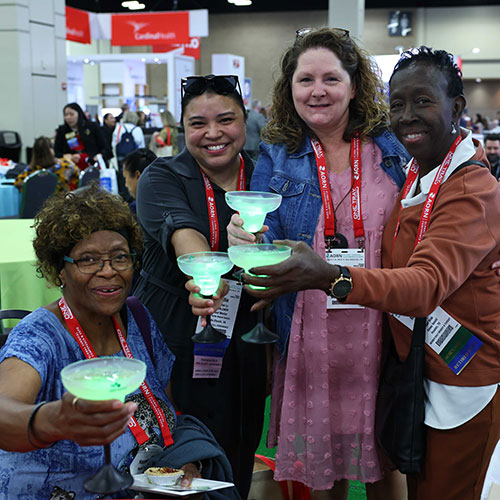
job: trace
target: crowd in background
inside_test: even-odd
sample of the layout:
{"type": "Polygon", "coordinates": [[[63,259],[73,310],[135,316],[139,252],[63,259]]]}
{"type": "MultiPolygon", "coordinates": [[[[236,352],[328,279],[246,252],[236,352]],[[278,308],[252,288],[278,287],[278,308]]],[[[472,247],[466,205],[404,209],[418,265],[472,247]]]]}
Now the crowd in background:
{"type": "MultiPolygon", "coordinates": [[[[176,409],[201,421],[224,451],[236,489],[233,497],[246,499],[250,489],[255,453],[262,431],[268,375],[272,388],[269,446],[277,445],[275,479],[303,484],[312,500],[347,499],[350,479],[365,483],[368,500],[479,499],[500,430],[498,277],[500,238],[496,216],[500,211],[500,191],[491,174],[499,180],[500,128],[497,120],[466,116],[461,74],[449,53],[423,47],[404,53],[390,80],[390,103],[386,102],[383,85],[367,54],[345,30],[327,28],[297,32],[296,40],[284,53],[269,116],[258,99],[245,106],[236,76],[192,76],[182,80],[181,124],[167,111],[161,113],[162,128],[148,127],[148,115],[124,105],[119,116],[103,115],[103,124],[91,120],[76,102],[67,104],[54,138],[38,137],[33,146],[30,164],[15,178],[17,188],[35,170],[50,169],[59,178],[58,196],[51,198],[37,217],[35,246],[41,271],[63,294],[101,356],[119,351],[115,333],[123,329],[148,363],[165,417],[149,414],[150,444],[163,448],[153,457],[156,465],[169,465],[167,431],[174,432],[178,423],[176,409]],[[420,471],[403,477],[376,440],[377,393],[388,345],[404,359],[412,336],[405,318],[431,316],[441,305],[483,346],[458,377],[433,350],[422,354],[427,455],[420,471]],[[197,252],[226,251],[234,245],[284,241],[294,249],[290,260],[243,278],[261,289],[240,290],[228,338],[214,349],[194,343],[191,336],[238,286],[228,272],[213,297],[200,296],[200,288],[179,269],[177,257],[197,252]],[[282,195],[282,203],[256,234],[244,231],[242,218],[224,202],[227,191],[268,191],[282,195]],[[80,173],[92,166],[116,170],[119,193],[130,207],[96,187],[70,194],[65,205],[64,192],[78,190],[80,173]],[[274,350],[240,340],[243,334],[257,323],[256,311],[274,300],[267,317],[280,337],[274,350]],[[150,357],[126,298],[131,290],[146,307],[157,356],[150,357]],[[213,377],[195,376],[206,368],[203,357],[221,357],[219,371],[213,377]],[[423,204],[437,198],[428,227],[421,230],[423,204]],[[57,235],[58,212],[66,216],[67,227],[57,235]],[[338,249],[351,251],[351,260],[340,260],[338,249]]],[[[132,463],[135,440],[118,438],[141,399],[111,408],[91,405],[64,392],[62,385],[46,376],[43,355],[59,367],[84,356],[65,334],[64,301],[35,311],[15,329],[0,356],[0,399],[8,410],[1,421],[15,438],[0,439],[0,467],[15,475],[8,453],[27,452],[33,466],[43,455],[43,488],[52,487],[52,475],[71,492],[72,481],[64,476],[56,453],[70,442],[70,454],[78,447],[111,440],[99,433],[99,412],[106,410],[115,426],[122,469],[132,463]],[[29,389],[19,395],[11,392],[6,381],[17,387],[10,366],[26,374],[29,389]],[[39,322],[44,325],[31,348],[26,342],[39,322]],[[93,440],[82,429],[84,422],[81,412],[88,414],[93,440]],[[9,424],[16,411],[24,418],[9,424]],[[55,347],[50,329],[57,331],[55,347]]],[[[179,462],[195,478],[208,472],[202,456],[179,462]]],[[[79,457],[83,469],[93,469],[95,456],[79,457]]],[[[27,487],[12,485],[23,495],[27,487]]]]}

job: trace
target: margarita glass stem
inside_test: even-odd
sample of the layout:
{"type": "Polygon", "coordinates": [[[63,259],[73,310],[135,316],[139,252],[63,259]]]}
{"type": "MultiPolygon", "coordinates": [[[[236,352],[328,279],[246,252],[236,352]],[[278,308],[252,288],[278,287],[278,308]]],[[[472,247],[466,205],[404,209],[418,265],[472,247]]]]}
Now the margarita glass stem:
{"type": "MultiPolygon", "coordinates": [[[[202,330],[191,337],[194,342],[203,343],[218,343],[223,341],[227,339],[226,335],[221,332],[211,325],[211,316],[207,314],[206,319],[206,326],[202,330]]],[[[199,294],[205,299],[210,299],[214,296],[199,294]]]]}

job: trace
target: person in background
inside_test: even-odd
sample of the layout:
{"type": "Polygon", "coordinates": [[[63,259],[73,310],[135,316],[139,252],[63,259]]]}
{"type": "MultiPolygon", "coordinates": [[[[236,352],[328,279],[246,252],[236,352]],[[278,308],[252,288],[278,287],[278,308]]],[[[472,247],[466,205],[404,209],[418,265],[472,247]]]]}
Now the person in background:
{"type": "Polygon", "coordinates": [[[25,170],[18,175],[14,184],[21,192],[25,179],[31,174],[42,169],[46,169],[56,174],[59,180],[57,187],[57,191],[70,191],[74,190],[78,187],[79,173],[78,167],[73,163],[65,158],[59,159],[55,158],[51,140],[47,137],[41,136],[36,139],[33,146],[30,164],[25,170]]]}
{"type": "MultiPolygon", "coordinates": [[[[229,245],[286,239],[305,241],[321,259],[333,258],[329,251],[344,249],[361,267],[380,268],[382,232],[404,179],[402,167],[410,157],[388,128],[388,112],[383,84],[372,65],[370,56],[357,45],[346,30],[324,28],[299,30],[294,44],[285,51],[281,61],[281,71],[274,88],[270,122],[263,131],[263,142],[251,185],[252,190],[273,192],[283,195],[280,207],[266,217],[267,231],[256,236],[243,231],[241,216],[234,215],[228,228],[229,245]]],[[[375,407],[380,371],[382,332],[382,313],[372,309],[340,308],[319,291],[311,290],[281,297],[273,304],[272,315],[275,330],[281,337],[274,354],[271,417],[268,446],[277,445],[275,479],[299,481],[312,489],[311,499],[347,499],[350,479],[365,483],[368,500],[404,499],[404,482],[402,476],[384,469],[375,438],[375,407]]]]}
{"type": "Polygon", "coordinates": [[[123,162],[123,175],[125,182],[125,184],[133,200],[129,205],[129,207],[134,214],[136,213],[136,193],[139,179],[145,168],[157,158],[153,152],[146,148],[140,148],[126,156],[123,162]]]}
{"type": "Polygon", "coordinates": [[[122,140],[122,135],[124,132],[128,132],[132,134],[134,142],[133,148],[135,149],[147,147],[145,145],[144,135],[142,130],[138,124],[139,120],[137,113],[130,111],[125,111],[121,122],[116,125],[112,135],[112,145],[119,164],[120,165],[124,158],[118,152],[120,141],[122,140]]]}
{"type": "Polygon", "coordinates": [[[132,201],[124,184],[123,167],[123,161],[126,155],[140,148],[145,148],[145,143],[143,131],[138,125],[138,118],[137,113],[130,111],[125,111],[121,122],[117,124],[113,132],[112,139],[113,154],[116,159],[118,170],[117,174],[118,192],[126,201],[132,201]]]}
{"type": "Polygon", "coordinates": [[[98,154],[105,156],[108,150],[106,143],[101,130],[98,124],[87,119],[79,104],[75,103],[69,103],[64,108],[64,124],[57,128],[54,147],[55,157],[59,159],[63,157],[77,165],[81,171],[88,166],[89,162],[94,163],[97,159],[98,154]]]}
{"type": "Polygon", "coordinates": [[[426,454],[422,472],[407,476],[409,500],[478,500],[489,497],[483,486],[488,466],[495,482],[500,480],[497,460],[489,461],[500,439],[500,289],[497,275],[490,269],[498,266],[497,260],[500,250],[500,191],[497,182],[490,173],[485,152],[471,132],[457,125],[465,104],[461,73],[452,54],[422,46],[403,53],[389,81],[391,128],[413,158],[407,167],[407,180],[385,227],[382,245],[382,269],[365,269],[324,261],[303,242],[284,241],[293,247],[292,257],[278,266],[254,268],[251,272],[268,278],[243,277],[248,283],[269,288],[252,294],[267,301],[279,295],[305,289],[316,289],[339,299],[345,304],[357,304],[387,312],[390,329],[399,357],[403,360],[409,352],[414,318],[431,318],[432,333],[426,340],[424,367],[426,454]],[[446,357],[458,345],[464,347],[453,360],[446,357]],[[436,313],[441,315],[441,327],[437,321],[436,313]]]}
{"type": "Polygon", "coordinates": [[[489,128],[488,121],[484,118],[483,118],[481,114],[477,113],[475,116],[473,123],[473,131],[476,133],[481,134],[488,130],[489,128]]]}
{"type": "MultiPolygon", "coordinates": [[[[0,498],[59,498],[92,499],[97,496],[84,491],[83,482],[100,468],[104,460],[103,444],[110,444],[112,462],[118,468],[127,470],[135,457],[145,449],[169,445],[178,422],[174,408],[166,392],[175,357],[166,345],[154,321],[145,309],[144,315],[149,327],[153,349],[150,354],[132,310],[126,303],[132,280],[135,258],[142,250],[142,236],[136,221],[125,203],[110,193],[93,186],[86,191],[54,195],[35,218],[36,236],[33,243],[38,262],[38,269],[51,285],[61,287],[62,299],[37,309],[25,318],[13,329],[0,353],[0,427],[0,498]],[[95,356],[124,356],[128,350],[147,365],[146,381],[149,392],[139,389],[127,396],[125,403],[118,400],[92,401],[76,397],[65,390],[60,377],[61,370],[71,363],[95,356]],[[139,425],[148,439],[139,446],[140,435],[133,432],[139,425]],[[79,327],[71,323],[66,321],[73,317],[79,327]],[[135,426],[129,425],[135,414],[135,426]]],[[[200,475],[197,464],[187,460],[171,467],[184,468],[186,485],[200,475]]],[[[128,497],[127,492],[121,492],[112,498],[128,497]]]]}
{"type": "Polygon", "coordinates": [[[266,126],[266,118],[261,112],[263,108],[260,100],[252,100],[251,104],[251,108],[248,112],[248,116],[246,126],[246,133],[247,137],[244,149],[252,158],[255,162],[257,160],[259,153],[259,146],[261,139],[261,130],[266,126]]]}
{"type": "MultiPolygon", "coordinates": [[[[234,326],[230,340],[212,345],[222,365],[220,371],[211,369],[210,378],[205,375],[208,366],[197,353],[208,344],[195,344],[191,338],[195,331],[198,318],[192,314],[185,285],[188,279],[177,265],[177,256],[198,251],[227,251],[226,226],[233,212],[225,202],[225,192],[248,189],[254,164],[244,150],[246,114],[237,76],[208,76],[189,76],[182,80],[181,93],[182,122],[185,130],[186,148],[173,158],[158,158],[140,176],[137,194],[137,214],[146,240],[139,282],[133,292],[145,303],[158,323],[167,343],[177,358],[172,375],[173,396],[180,410],[195,416],[206,424],[225,451],[231,464],[235,483],[242,498],[247,498],[252,478],[255,451],[261,438],[266,392],[266,359],[265,346],[246,343],[241,340],[241,335],[249,331],[256,323],[256,316],[249,312],[253,301],[246,293],[234,302],[234,326]],[[209,214],[208,203],[212,204],[209,214]]],[[[211,308],[221,292],[210,303],[211,308]]]]}
{"type": "Polygon", "coordinates": [[[130,107],[128,103],[124,103],[121,107],[121,113],[116,117],[116,121],[119,122],[121,122],[125,113],[126,112],[130,110],[130,107]]]}
{"type": "Polygon", "coordinates": [[[500,134],[488,134],[484,136],[484,146],[490,166],[491,172],[498,181],[500,177],[500,164],[499,160],[500,156],[500,134]]]}
{"type": "Polygon", "coordinates": [[[110,151],[111,151],[112,139],[113,132],[115,128],[116,124],[116,118],[110,113],[106,113],[103,118],[103,124],[101,127],[105,141],[110,151]]]}
{"type": "Polygon", "coordinates": [[[165,156],[173,156],[177,155],[179,151],[178,142],[178,130],[177,123],[173,115],[168,109],[160,113],[163,126],[162,130],[159,132],[154,132],[150,142],[149,148],[158,156],[164,157],[165,156]]]}
{"type": "Polygon", "coordinates": [[[148,118],[145,112],[143,111],[137,111],[138,121],[137,125],[144,131],[145,127],[146,127],[147,119],[148,118]]]}

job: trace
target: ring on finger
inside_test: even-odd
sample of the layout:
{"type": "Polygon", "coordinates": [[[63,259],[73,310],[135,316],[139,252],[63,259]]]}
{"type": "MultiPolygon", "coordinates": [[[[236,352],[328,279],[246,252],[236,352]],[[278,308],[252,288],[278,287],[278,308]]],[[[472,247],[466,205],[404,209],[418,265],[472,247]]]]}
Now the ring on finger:
{"type": "Polygon", "coordinates": [[[77,404],[77,403],[79,399],[79,398],[77,395],[72,401],[72,407],[77,411],[78,411],[77,404]]]}

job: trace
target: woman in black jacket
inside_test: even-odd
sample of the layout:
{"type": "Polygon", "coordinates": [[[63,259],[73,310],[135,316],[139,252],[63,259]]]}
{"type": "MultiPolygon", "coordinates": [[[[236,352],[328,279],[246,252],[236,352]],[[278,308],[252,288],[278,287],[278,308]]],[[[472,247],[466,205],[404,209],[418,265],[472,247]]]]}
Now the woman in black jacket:
{"type": "Polygon", "coordinates": [[[92,162],[96,161],[96,155],[100,153],[107,158],[107,147],[101,130],[98,124],[88,120],[80,106],[76,103],[69,103],[64,108],[64,123],[57,129],[54,149],[56,158],[60,158],[64,157],[76,164],[82,170],[88,166],[88,158],[92,162]]]}

